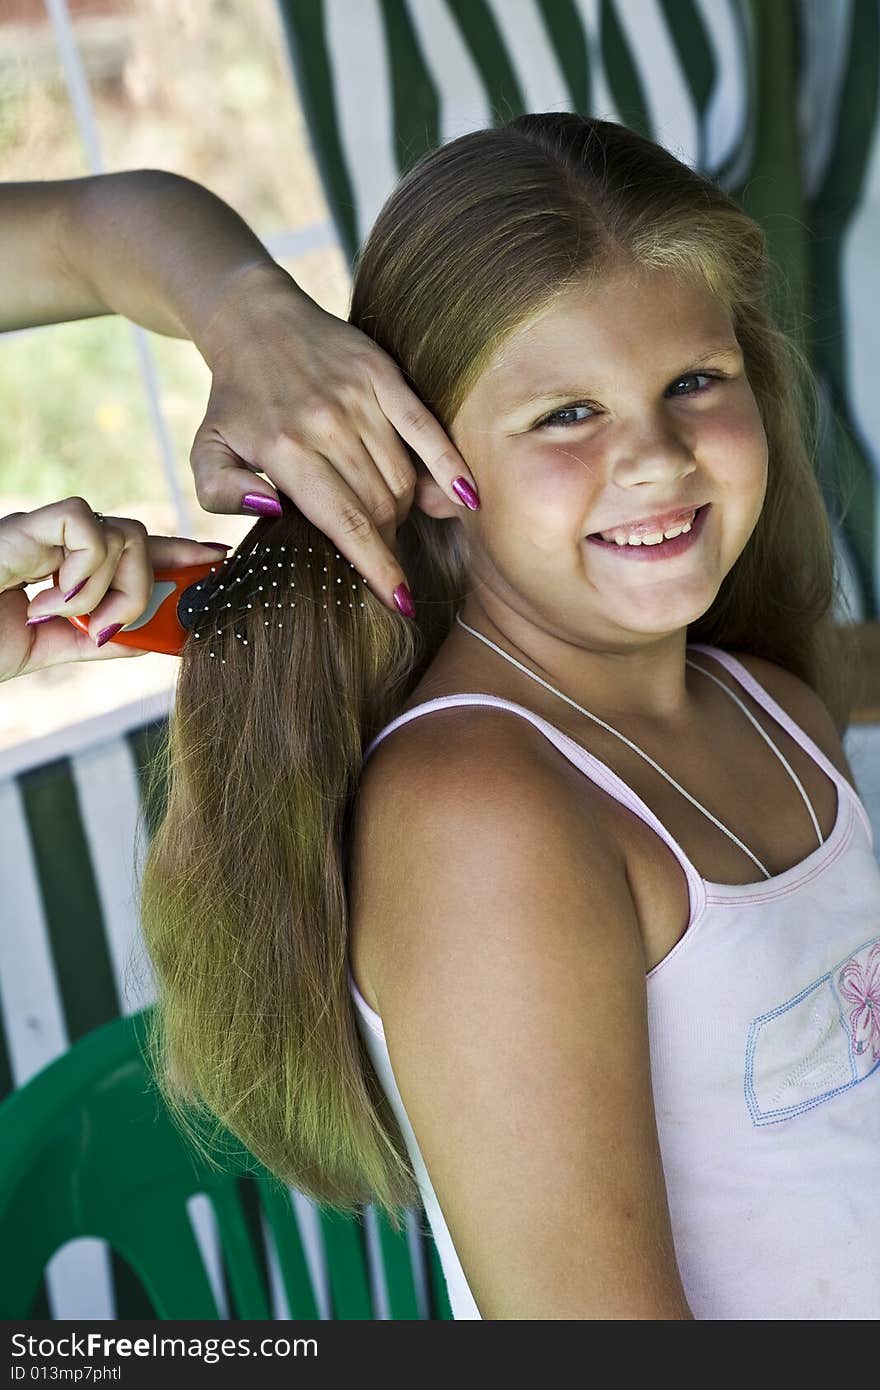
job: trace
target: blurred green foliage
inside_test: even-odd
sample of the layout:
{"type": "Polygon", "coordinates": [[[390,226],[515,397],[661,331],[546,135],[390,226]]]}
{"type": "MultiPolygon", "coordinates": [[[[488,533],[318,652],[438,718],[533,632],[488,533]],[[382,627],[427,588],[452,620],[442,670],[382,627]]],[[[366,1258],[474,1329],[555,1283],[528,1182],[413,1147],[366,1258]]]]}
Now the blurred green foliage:
{"type": "MultiPolygon", "coordinates": [[[[107,316],[0,337],[0,495],[28,495],[36,506],[79,493],[100,510],[125,515],[141,501],[160,502],[168,499],[158,440],[150,415],[146,389],[141,378],[132,327],[124,321],[107,316]]],[[[177,472],[185,494],[195,495],[188,459],[189,452],[208,399],[210,373],[192,343],[147,334],[159,378],[162,408],[172,441],[177,472]]]]}

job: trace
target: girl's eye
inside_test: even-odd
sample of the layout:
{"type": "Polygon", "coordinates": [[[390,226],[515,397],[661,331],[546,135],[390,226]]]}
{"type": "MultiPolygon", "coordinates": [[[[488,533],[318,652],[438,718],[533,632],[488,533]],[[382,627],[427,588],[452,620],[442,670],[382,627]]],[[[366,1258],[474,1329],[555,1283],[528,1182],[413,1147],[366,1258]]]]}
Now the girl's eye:
{"type": "Polygon", "coordinates": [[[561,410],[554,410],[552,416],[545,416],[543,420],[538,421],[539,430],[546,425],[580,425],[591,416],[595,415],[595,410],[590,406],[584,406],[563,406],[561,410]],[[563,416],[574,416],[575,410],[589,410],[589,416],[582,416],[577,421],[574,417],[563,421],[563,416]]]}
{"type": "MultiPolygon", "coordinates": [[[[551,428],[560,427],[564,428],[584,422],[589,416],[574,419],[564,420],[560,418],[579,410],[587,410],[592,414],[596,413],[592,407],[584,403],[577,403],[560,409],[538,422],[537,428],[547,427],[551,428]]],[[[671,386],[675,387],[683,382],[693,380],[703,380],[706,384],[693,390],[682,394],[689,395],[695,395],[702,394],[711,389],[711,382],[722,379],[722,373],[687,373],[677,379],[671,386]]]]}
{"type": "MultiPolygon", "coordinates": [[[[673,381],[673,386],[680,386],[682,381],[704,381],[710,384],[718,379],[715,374],[705,371],[689,371],[682,377],[678,377],[677,381],[673,381]]],[[[682,395],[689,396],[697,396],[703,391],[708,391],[709,385],[699,386],[695,391],[685,391],[682,395]]]]}

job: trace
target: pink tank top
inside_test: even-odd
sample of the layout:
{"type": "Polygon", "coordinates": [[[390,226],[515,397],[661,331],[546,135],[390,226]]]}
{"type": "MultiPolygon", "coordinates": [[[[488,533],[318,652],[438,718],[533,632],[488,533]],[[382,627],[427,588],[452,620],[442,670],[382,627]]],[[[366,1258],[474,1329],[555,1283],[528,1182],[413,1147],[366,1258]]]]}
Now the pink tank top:
{"type": "MultiPolygon", "coordinates": [[[[817,847],[797,865],[755,883],[730,885],[706,881],[646,804],[610,768],[546,720],[505,698],[467,693],[430,700],[392,721],[370,744],[366,756],[394,729],[411,719],[458,705],[499,707],[530,721],[576,768],[646,822],[673,851],[686,876],[691,907],[687,931],[647,978],[649,1035],[653,1095],[677,1259],[690,1308],[697,1319],[880,1319],[880,1210],[875,1187],[880,1160],[880,870],[874,854],[871,822],[859,797],[816,745],[735,658],[715,647],[690,643],[688,654],[703,651],[721,663],[759,704],[804,748],[837,787],[835,827],[824,841],[807,795],[779,749],[772,745],[806,800],[817,831],[817,847]]],[[[454,1318],[480,1318],[396,1084],[381,1019],[367,1004],[348,970],[361,1036],[401,1127],[444,1273],[454,1318]]],[[[744,703],[727,691],[766,738],[744,703]]],[[[699,806],[727,834],[736,837],[699,806]]]]}

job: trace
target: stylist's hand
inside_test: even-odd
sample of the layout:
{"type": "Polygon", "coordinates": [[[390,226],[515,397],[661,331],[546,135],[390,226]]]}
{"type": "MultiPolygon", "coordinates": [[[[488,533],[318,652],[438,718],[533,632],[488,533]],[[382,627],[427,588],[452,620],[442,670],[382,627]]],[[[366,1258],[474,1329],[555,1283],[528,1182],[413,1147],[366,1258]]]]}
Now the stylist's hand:
{"type": "Polygon", "coordinates": [[[58,664],[144,655],[143,651],[107,641],[98,648],[99,637],[113,624],[125,625],[135,620],[147,607],[156,568],[202,564],[229,548],[183,538],[148,535],[141,521],[111,516],[99,521],[85,499],[76,496],[27,512],[12,513],[0,519],[0,681],[58,664]],[[30,625],[27,621],[44,615],[90,615],[88,635],[61,617],[30,625]],[[41,581],[58,571],[59,587],[43,588],[30,602],[24,587],[41,581]],[[68,603],[63,597],[84,582],[68,603]]]}
{"type": "Polygon", "coordinates": [[[407,442],[451,501],[465,507],[451,484],[460,477],[476,492],[475,479],[437,421],[410,388],[394,360],[358,328],[326,312],[305,294],[279,265],[257,264],[237,273],[221,296],[220,305],[197,344],[214,377],[206,414],[189,455],[199,502],[207,512],[260,514],[244,502],[246,495],[278,501],[273,483],[348,559],[379,599],[395,612],[393,593],[407,579],[396,556],[396,533],[416,497],[417,473],[402,441],[407,442]],[[272,483],[253,477],[264,472],[272,483]]]}

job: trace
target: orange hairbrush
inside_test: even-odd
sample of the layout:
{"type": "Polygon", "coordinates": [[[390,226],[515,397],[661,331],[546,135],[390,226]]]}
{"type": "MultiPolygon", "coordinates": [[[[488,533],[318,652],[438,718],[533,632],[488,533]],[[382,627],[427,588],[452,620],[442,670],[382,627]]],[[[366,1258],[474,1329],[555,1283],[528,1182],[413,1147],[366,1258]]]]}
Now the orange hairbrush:
{"type": "MultiPolygon", "coordinates": [[[[114,643],[157,653],[180,656],[186,639],[193,627],[198,605],[194,600],[200,595],[196,586],[218,569],[220,561],[182,567],[155,569],[153,588],[148,605],[137,619],[126,625],[109,640],[114,643]]],[[[64,616],[81,631],[88,632],[89,614],[64,616]]],[[[58,574],[53,579],[57,586],[58,574]]]]}

